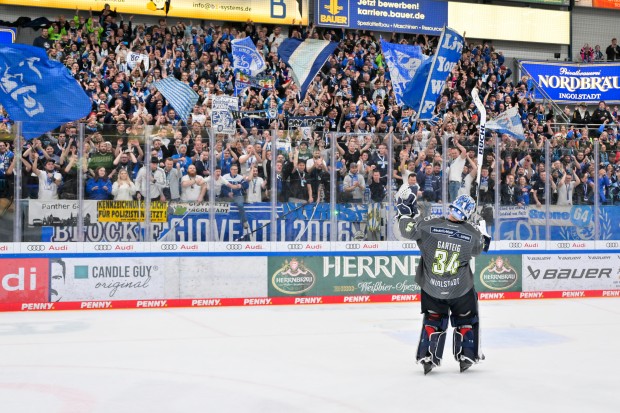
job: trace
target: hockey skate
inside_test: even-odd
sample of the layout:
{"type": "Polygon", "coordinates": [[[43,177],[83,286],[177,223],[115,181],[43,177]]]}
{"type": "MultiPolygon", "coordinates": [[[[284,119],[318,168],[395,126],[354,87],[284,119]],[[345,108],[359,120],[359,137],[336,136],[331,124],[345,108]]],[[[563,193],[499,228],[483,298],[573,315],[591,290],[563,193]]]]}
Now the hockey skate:
{"type": "Polygon", "coordinates": [[[460,369],[460,371],[461,373],[465,371],[471,367],[474,363],[471,360],[464,358],[459,361],[460,369]]]}
{"type": "Polygon", "coordinates": [[[426,375],[434,368],[434,365],[429,361],[422,361],[421,363],[423,366],[425,376],[426,375]]]}

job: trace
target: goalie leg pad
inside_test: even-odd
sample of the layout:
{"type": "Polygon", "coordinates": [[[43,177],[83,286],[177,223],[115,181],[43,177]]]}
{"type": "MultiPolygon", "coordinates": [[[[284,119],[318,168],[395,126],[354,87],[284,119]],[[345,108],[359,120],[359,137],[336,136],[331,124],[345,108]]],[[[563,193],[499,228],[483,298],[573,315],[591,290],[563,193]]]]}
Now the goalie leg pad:
{"type": "Polygon", "coordinates": [[[441,361],[445,344],[446,334],[446,330],[448,326],[448,317],[435,313],[431,312],[429,313],[424,313],[423,325],[416,357],[417,362],[430,363],[434,366],[439,366],[441,361]]]}
{"type": "Polygon", "coordinates": [[[464,315],[451,315],[451,323],[454,328],[453,339],[453,352],[454,356],[457,361],[466,361],[472,364],[476,363],[480,360],[479,349],[479,324],[477,315],[472,316],[468,314],[464,315]]]}

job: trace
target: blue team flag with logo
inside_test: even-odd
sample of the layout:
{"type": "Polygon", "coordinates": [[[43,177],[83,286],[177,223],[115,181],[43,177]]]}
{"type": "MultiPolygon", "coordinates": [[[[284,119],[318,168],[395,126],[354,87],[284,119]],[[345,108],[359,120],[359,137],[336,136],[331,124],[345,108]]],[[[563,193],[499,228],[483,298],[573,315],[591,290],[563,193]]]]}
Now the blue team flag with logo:
{"type": "MultiPolygon", "coordinates": [[[[396,100],[399,105],[405,105],[404,95],[407,88],[417,74],[417,79],[421,79],[425,81],[428,76],[432,59],[428,56],[423,54],[421,48],[417,46],[390,43],[381,39],[381,46],[384,57],[389,70],[390,77],[396,100]]],[[[423,89],[423,83],[416,87],[422,91],[423,89]]]]}
{"type": "Polygon", "coordinates": [[[198,94],[188,85],[171,76],[153,83],[153,84],[177,113],[178,116],[187,124],[188,117],[199,98],[198,94]]]}
{"type": "Polygon", "coordinates": [[[451,28],[444,28],[439,42],[438,49],[425,76],[420,69],[406,88],[403,99],[406,104],[415,110],[419,119],[431,119],[435,108],[436,102],[443,90],[447,79],[454,67],[461,58],[464,41],[463,37],[451,28]]]}
{"type": "Polygon", "coordinates": [[[288,38],[283,41],[278,48],[279,57],[287,64],[291,67],[293,78],[301,90],[301,96],[304,97],[309,86],[313,79],[320,70],[327,60],[333,53],[337,47],[338,43],[325,40],[311,39],[302,40],[294,38],[288,38]]]}
{"type": "Polygon", "coordinates": [[[232,47],[233,67],[236,71],[239,71],[249,76],[256,76],[265,70],[267,66],[262,55],[248,36],[242,39],[236,39],[231,42],[232,47]]]}
{"type": "Polygon", "coordinates": [[[504,112],[500,113],[498,116],[491,120],[486,122],[486,129],[490,129],[498,131],[501,134],[507,134],[519,140],[525,140],[522,121],[517,106],[510,108],[504,112]]]}
{"type": "Polygon", "coordinates": [[[0,48],[0,102],[4,107],[11,119],[22,122],[22,135],[27,139],[35,138],[66,123],[80,119],[88,115],[91,110],[91,101],[77,81],[71,76],[69,70],[61,63],[48,59],[45,50],[37,47],[20,44],[2,44],[0,48]]]}

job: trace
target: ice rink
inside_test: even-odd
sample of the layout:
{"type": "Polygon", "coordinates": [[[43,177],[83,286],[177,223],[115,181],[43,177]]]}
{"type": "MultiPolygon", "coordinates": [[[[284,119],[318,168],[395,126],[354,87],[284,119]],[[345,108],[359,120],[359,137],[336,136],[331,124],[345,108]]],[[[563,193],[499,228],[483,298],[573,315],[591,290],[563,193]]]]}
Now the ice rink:
{"type": "Polygon", "coordinates": [[[617,392],[620,382],[620,300],[611,298],[590,299],[480,302],[485,360],[461,375],[451,353],[451,338],[449,334],[443,365],[426,376],[413,360],[420,324],[419,303],[131,310],[1,313],[0,411],[8,413],[231,412],[373,412],[619,412],[617,392]]]}

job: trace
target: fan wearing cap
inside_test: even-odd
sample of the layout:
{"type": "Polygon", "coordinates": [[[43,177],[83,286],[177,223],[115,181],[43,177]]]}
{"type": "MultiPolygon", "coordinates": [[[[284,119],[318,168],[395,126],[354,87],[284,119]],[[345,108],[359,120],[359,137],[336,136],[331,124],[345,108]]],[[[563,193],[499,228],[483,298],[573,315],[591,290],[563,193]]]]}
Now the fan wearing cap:
{"type": "Polygon", "coordinates": [[[148,195],[152,201],[165,201],[165,197],[162,189],[165,187],[165,174],[163,170],[158,167],[159,161],[158,157],[151,157],[150,165],[145,165],[139,170],[135,181],[137,189],[136,196],[139,200],[147,196],[147,190],[149,193],[148,195]]]}
{"type": "Polygon", "coordinates": [[[449,320],[454,328],[453,337],[453,355],[460,365],[461,373],[484,358],[479,347],[479,331],[477,293],[474,288],[474,280],[470,260],[488,249],[490,239],[486,233],[486,227],[483,220],[477,227],[468,221],[476,206],[475,202],[469,195],[460,195],[450,205],[447,217],[421,217],[416,206],[416,196],[405,188],[397,194],[397,209],[399,217],[399,227],[402,238],[416,240],[421,256],[415,279],[421,289],[421,311],[423,315],[423,324],[416,356],[417,363],[422,363],[425,375],[441,363],[449,320]]]}
{"type": "Polygon", "coordinates": [[[587,105],[585,102],[581,102],[573,112],[571,120],[571,124],[579,126],[586,126],[590,123],[591,119],[590,113],[587,109],[587,105]]]}
{"type": "Polygon", "coordinates": [[[41,170],[37,167],[39,155],[36,151],[33,152],[34,162],[32,162],[32,171],[38,178],[39,182],[38,199],[41,200],[58,200],[58,189],[62,183],[62,175],[55,170],[55,163],[53,159],[44,159],[44,170],[41,170]]]}

